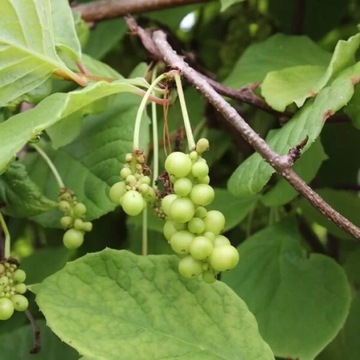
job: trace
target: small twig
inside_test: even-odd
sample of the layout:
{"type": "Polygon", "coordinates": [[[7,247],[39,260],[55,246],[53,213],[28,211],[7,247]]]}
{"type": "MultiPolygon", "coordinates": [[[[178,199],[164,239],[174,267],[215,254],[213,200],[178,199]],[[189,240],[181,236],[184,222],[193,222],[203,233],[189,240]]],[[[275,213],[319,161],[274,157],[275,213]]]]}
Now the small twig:
{"type": "Polygon", "coordinates": [[[40,352],[41,348],[40,330],[39,329],[34,318],[32,314],[29,310],[26,310],[25,313],[30,322],[33,332],[33,348],[28,352],[31,354],[36,354],[40,352]]]}
{"type": "Polygon", "coordinates": [[[159,51],[162,55],[166,63],[175,69],[179,70],[187,80],[191,84],[207,98],[207,99],[244,138],[265,160],[320,212],[344,230],[356,238],[360,240],[360,229],[335,210],[328,204],[315,192],[292,170],[293,160],[289,154],[281,156],[272,150],[268,145],[246,122],[236,111],[232,106],[228,103],[214,90],[210,84],[184,61],[171,47],[167,41],[165,33],[159,30],[153,33],[153,40],[159,51]]]}
{"type": "Polygon", "coordinates": [[[73,7],[73,11],[80,12],[83,19],[88,22],[94,22],[114,18],[121,17],[127,14],[131,14],[142,13],[150,11],[180,6],[198,3],[205,3],[210,1],[208,0],[134,0],[130,1],[116,0],[101,0],[83,4],[77,5],[73,7]]]}

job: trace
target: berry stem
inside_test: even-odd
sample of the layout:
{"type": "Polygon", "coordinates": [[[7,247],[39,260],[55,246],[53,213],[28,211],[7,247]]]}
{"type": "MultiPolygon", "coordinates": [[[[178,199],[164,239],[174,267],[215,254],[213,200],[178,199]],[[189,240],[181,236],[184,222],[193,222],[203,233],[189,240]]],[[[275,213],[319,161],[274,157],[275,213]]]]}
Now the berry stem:
{"type": "Polygon", "coordinates": [[[195,142],[187,110],[186,103],[184,95],[180,76],[178,72],[176,72],[174,76],[176,84],[178,95],[182,113],[183,120],[185,128],[188,144],[190,150],[194,149],[195,147],[195,142]]]}
{"type": "Polygon", "coordinates": [[[11,239],[10,234],[3,216],[1,212],[0,213],[0,225],[3,231],[5,237],[4,242],[4,259],[8,259],[10,256],[11,243],[11,239]]]}
{"type": "MultiPolygon", "coordinates": [[[[155,186],[155,182],[158,177],[159,171],[159,148],[157,118],[156,104],[153,102],[151,103],[152,117],[152,124],[153,146],[153,177],[152,184],[154,188],[155,186]]],[[[154,83],[156,79],[157,71],[157,67],[155,67],[153,72],[152,75],[152,83],[154,83]]]]}
{"type": "Polygon", "coordinates": [[[41,147],[34,143],[30,145],[39,153],[39,154],[45,161],[48,165],[53,174],[60,189],[60,190],[65,188],[65,185],[60,175],[51,159],[48,156],[43,150],[41,147]]]}
{"type": "Polygon", "coordinates": [[[139,148],[140,138],[140,134],[141,122],[143,115],[145,107],[151,95],[157,84],[165,78],[167,77],[167,76],[166,72],[157,77],[152,83],[147,90],[142,100],[138,109],[135,121],[134,133],[133,142],[133,149],[137,149],[139,148]]]}
{"type": "Polygon", "coordinates": [[[146,205],[143,211],[142,225],[142,255],[145,256],[148,254],[148,233],[147,228],[148,216],[147,211],[147,207],[146,205]]]}

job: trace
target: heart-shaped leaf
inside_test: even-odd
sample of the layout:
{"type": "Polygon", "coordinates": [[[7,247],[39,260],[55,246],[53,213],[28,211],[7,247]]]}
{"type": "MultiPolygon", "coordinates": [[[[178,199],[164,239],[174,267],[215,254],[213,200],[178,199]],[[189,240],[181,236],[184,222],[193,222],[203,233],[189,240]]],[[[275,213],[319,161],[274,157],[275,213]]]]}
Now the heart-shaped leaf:
{"type": "Polygon", "coordinates": [[[177,272],[177,257],[164,255],[137,256],[129,252],[106,249],[99,253],[89,254],[67,265],[60,271],[49,277],[39,286],[36,300],[50,327],[61,339],[75,348],[82,356],[106,360],[154,360],[158,359],[225,360],[261,360],[273,359],[272,352],[266,343],[260,338],[255,319],[241,299],[228,287],[219,281],[211,285],[197,279],[182,279],[177,272]]]}
{"type": "Polygon", "coordinates": [[[324,255],[312,254],[308,258],[301,243],[301,238],[294,220],[285,220],[254,235],[237,248],[242,256],[237,268],[223,275],[223,280],[237,292],[246,302],[258,320],[260,333],[269,344],[277,356],[302,360],[311,360],[332,340],[344,324],[349,310],[350,300],[350,291],[345,272],[335,261],[324,255]]]}

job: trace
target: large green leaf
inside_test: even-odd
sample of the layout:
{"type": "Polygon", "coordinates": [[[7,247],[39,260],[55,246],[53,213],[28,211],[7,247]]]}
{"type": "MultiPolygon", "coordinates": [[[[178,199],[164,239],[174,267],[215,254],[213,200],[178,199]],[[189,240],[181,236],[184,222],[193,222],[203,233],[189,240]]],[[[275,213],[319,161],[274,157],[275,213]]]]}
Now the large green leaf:
{"type": "Polygon", "coordinates": [[[80,84],[85,85],[86,81],[71,71],[59,57],[56,52],[56,46],[65,47],[70,50],[68,39],[64,37],[68,30],[55,33],[55,30],[63,29],[60,25],[71,23],[69,11],[65,11],[65,0],[61,0],[61,7],[63,11],[56,13],[55,29],[53,24],[51,0],[41,1],[1,0],[0,35],[0,107],[41,85],[56,71],[80,84]]]}
{"type": "Polygon", "coordinates": [[[232,87],[240,87],[250,83],[262,81],[269,72],[295,66],[306,65],[327,66],[330,60],[331,55],[323,50],[308,38],[304,36],[289,36],[281,34],[277,34],[261,43],[251,45],[243,54],[238,61],[230,74],[225,81],[225,84],[232,87]]]}
{"type": "Polygon", "coordinates": [[[15,217],[27,217],[36,215],[43,212],[47,211],[56,207],[57,203],[45,197],[37,185],[30,179],[24,166],[18,162],[14,162],[7,170],[5,173],[0,176],[0,201],[6,205],[1,210],[6,214],[15,217]]]}
{"type": "MultiPolygon", "coordinates": [[[[109,199],[108,194],[110,186],[120,180],[119,173],[124,161],[126,153],[131,152],[135,119],[140,99],[132,94],[118,94],[107,103],[108,109],[100,114],[88,116],[85,121],[82,131],[75,141],[56,150],[49,146],[44,147],[45,151],[52,160],[59,172],[66,186],[75,192],[77,198],[87,206],[87,219],[93,220],[113,210],[115,206],[109,199]]],[[[45,194],[51,198],[57,198],[59,189],[46,163],[37,155],[26,160],[29,173],[32,179],[43,189],[45,194]]],[[[36,217],[35,220],[45,226],[58,227],[60,213],[57,209],[36,217]]],[[[148,139],[148,122],[145,117],[141,129],[141,145],[144,149],[148,139]]]]}
{"type": "Polygon", "coordinates": [[[229,360],[233,359],[259,360],[274,359],[271,350],[259,335],[255,319],[241,299],[223,283],[217,282],[211,285],[196,279],[181,279],[177,271],[177,256],[138,256],[126,251],[119,251],[108,249],[98,253],[90,254],[66,265],[64,269],[47,278],[39,287],[36,300],[46,318],[48,325],[61,339],[75,348],[81,355],[106,360],[150,360],[154,359],[229,360]]]}
{"type": "MultiPolygon", "coordinates": [[[[315,99],[311,99],[287,124],[280,129],[270,131],[266,139],[266,141],[272,149],[281,155],[285,155],[290,149],[298,144],[307,136],[309,139],[308,144],[304,151],[314,142],[319,135],[325,123],[326,119],[344,106],[351,98],[354,92],[354,80],[360,73],[360,63],[357,64],[345,70],[328,86],[321,90],[315,99]]],[[[257,152],[245,160],[235,171],[230,178],[228,184],[228,188],[234,195],[241,196],[250,196],[262,190],[275,170],[267,163],[262,158],[257,152]]]]}
{"type": "MultiPolygon", "coordinates": [[[[354,192],[341,190],[327,189],[316,189],[317,193],[335,209],[345,217],[354,223],[355,225],[360,226],[360,220],[359,216],[360,212],[360,197],[354,192]]],[[[327,229],[332,234],[343,239],[353,239],[353,237],[348,233],[341,229],[318,211],[304,199],[300,199],[296,206],[301,210],[302,214],[310,224],[315,223],[319,224],[327,229]]]]}
{"type": "Polygon", "coordinates": [[[350,101],[344,109],[344,112],[350,117],[353,124],[356,128],[360,129],[360,88],[358,85],[355,89],[355,91],[354,95],[350,101]]]}
{"type": "Polygon", "coordinates": [[[3,172],[19,150],[30,140],[47,128],[59,121],[71,116],[75,113],[79,116],[91,113],[98,110],[95,101],[110,95],[122,92],[139,92],[136,86],[146,86],[146,81],[142,79],[127,80],[123,79],[111,83],[101,82],[93,83],[85,88],[67,93],[56,93],[46,98],[33,109],[27,111],[16,115],[4,122],[0,123],[0,141],[2,148],[0,155],[0,174],[3,172]]]}
{"type": "Polygon", "coordinates": [[[360,34],[351,37],[348,41],[340,40],[337,45],[333,54],[331,61],[326,69],[322,66],[306,65],[293,67],[271,72],[267,74],[262,85],[262,94],[269,105],[279,111],[284,111],[287,105],[295,102],[298,107],[302,106],[306,99],[314,96],[333,78],[343,69],[354,64],[355,60],[355,55],[359,47],[360,41],[360,34]]]}
{"type": "Polygon", "coordinates": [[[254,235],[238,247],[241,259],[237,267],[230,272],[224,273],[223,280],[237,292],[246,302],[258,320],[260,332],[277,356],[296,358],[300,360],[311,360],[332,340],[345,322],[349,310],[350,300],[350,289],[343,269],[332,259],[323,255],[311,254],[308,258],[301,244],[301,238],[294,221],[285,220],[254,235]]]}
{"type": "MultiPolygon", "coordinates": [[[[294,165],[294,170],[304,181],[309,182],[314,178],[323,162],[327,157],[319,140],[318,140],[306,151],[294,165]]],[[[299,194],[284,178],[280,178],[276,185],[265,194],[261,199],[266,206],[277,206],[286,204],[295,198],[299,194]]]]}

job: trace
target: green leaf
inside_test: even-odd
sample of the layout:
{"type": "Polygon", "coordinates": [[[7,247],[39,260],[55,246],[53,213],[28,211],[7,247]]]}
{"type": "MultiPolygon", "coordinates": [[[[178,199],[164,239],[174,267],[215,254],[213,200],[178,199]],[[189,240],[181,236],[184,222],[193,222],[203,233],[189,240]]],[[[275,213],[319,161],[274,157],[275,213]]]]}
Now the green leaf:
{"type": "Polygon", "coordinates": [[[306,255],[301,243],[301,237],[294,221],[291,219],[280,222],[257,233],[240,245],[238,249],[241,255],[241,259],[237,267],[230,272],[224,273],[223,280],[236,291],[239,296],[243,298],[257,318],[260,332],[277,356],[302,360],[311,360],[332,340],[345,322],[350,307],[350,290],[344,271],[336,262],[327,256],[316,254],[306,255]]]}
{"type": "Polygon", "coordinates": [[[15,161],[7,170],[5,173],[0,176],[0,201],[6,204],[1,210],[6,214],[15,217],[27,217],[36,215],[43,212],[47,211],[56,207],[57,203],[45,197],[39,188],[29,177],[24,165],[15,161]]]}
{"type": "MultiPolygon", "coordinates": [[[[316,192],[337,211],[356,225],[360,227],[360,221],[359,217],[360,209],[360,199],[356,193],[345,191],[330,189],[317,189],[316,192]]],[[[301,210],[302,214],[310,224],[316,223],[324,227],[332,234],[342,239],[354,239],[351,235],[341,229],[320,213],[304,199],[300,199],[296,206],[301,210]]]]}
{"type": "MultiPolygon", "coordinates": [[[[11,101],[43,84],[55,71],[85,86],[86,81],[71,71],[63,62],[56,53],[55,47],[62,44],[55,42],[63,40],[62,34],[55,34],[52,19],[51,1],[28,1],[25,3],[20,0],[4,0],[1,2],[0,35],[0,49],[1,53],[0,62],[0,106],[4,106],[11,101]]],[[[55,23],[68,22],[68,17],[66,13],[62,12],[58,14],[59,17],[55,23]]]]}
{"type": "Polygon", "coordinates": [[[139,89],[135,86],[146,86],[146,81],[142,79],[134,79],[130,80],[122,79],[111,83],[101,82],[93,83],[85,88],[67,93],[57,93],[48,97],[41,102],[34,108],[25,112],[16,115],[7,120],[6,122],[0,123],[0,142],[2,145],[2,150],[0,154],[0,174],[4,171],[16,154],[27,142],[47,128],[59,121],[76,113],[78,117],[91,113],[97,109],[95,101],[110,95],[122,92],[129,92],[138,93],[139,89]],[[28,126],[23,126],[25,122],[28,126]]]}
{"type": "Polygon", "coordinates": [[[62,342],[60,340],[46,325],[44,320],[37,320],[36,324],[39,328],[41,336],[41,351],[36,355],[28,353],[33,347],[33,334],[34,330],[30,324],[25,325],[9,331],[9,330],[0,334],[0,352],[3,359],[20,360],[69,360],[77,360],[79,357],[78,353],[62,342]]]}
{"type": "MultiPolygon", "coordinates": [[[[307,183],[314,179],[323,161],[327,159],[327,155],[325,153],[320,141],[316,140],[313,144],[300,158],[295,164],[293,168],[296,173],[307,183]]],[[[278,206],[286,204],[295,198],[299,194],[287,181],[282,178],[280,178],[276,185],[265,194],[261,199],[266,206],[278,206]]]]}
{"type": "Polygon", "coordinates": [[[230,359],[259,360],[273,359],[271,351],[267,344],[260,338],[255,320],[243,301],[223,283],[218,282],[211,285],[195,279],[188,280],[180,278],[177,272],[177,256],[138,256],[128,252],[107,249],[101,252],[89,254],[65,266],[63,270],[49,277],[41,284],[36,300],[46,318],[47,323],[62,340],[70,344],[83,356],[109,360],[190,359],[195,360],[230,359]]]}
{"type": "Polygon", "coordinates": [[[307,98],[315,96],[318,90],[317,86],[325,71],[325,67],[313,65],[302,65],[269,72],[266,76],[261,86],[261,93],[267,103],[274,109],[281,112],[285,111],[287,106],[294,102],[298,107],[302,106],[307,98]]]}
{"type": "MultiPolygon", "coordinates": [[[[308,144],[303,151],[310,147],[319,135],[325,123],[326,119],[344,106],[351,98],[354,92],[354,84],[353,79],[360,71],[360,63],[357,64],[345,70],[328,86],[321,90],[315,99],[311,99],[302,109],[298,111],[288,123],[280,129],[270,131],[266,139],[266,141],[272,149],[281,155],[285,155],[291,148],[297,145],[307,136],[309,137],[308,144]]],[[[273,168],[267,163],[262,158],[257,152],[249,157],[237,168],[228,181],[228,188],[230,192],[237,196],[250,196],[257,193],[262,190],[274,172],[273,168]]]]}
{"type": "Polygon", "coordinates": [[[344,358],[347,360],[356,360],[360,351],[360,344],[358,340],[358,336],[360,329],[360,295],[358,291],[357,291],[352,302],[350,311],[349,316],[344,328],[344,334],[343,334],[345,341],[344,347],[346,355],[344,358]]]}
{"type": "Polygon", "coordinates": [[[291,36],[280,34],[276,34],[260,44],[252,44],[243,54],[235,65],[233,70],[224,82],[227,85],[233,87],[241,87],[250,83],[261,82],[270,71],[280,70],[291,67],[307,65],[322,66],[327,66],[330,60],[331,55],[323,50],[308,38],[304,36],[291,36]]]}
{"type": "Polygon", "coordinates": [[[287,105],[295,102],[298,107],[302,106],[306,99],[315,95],[333,78],[343,69],[354,64],[355,60],[355,55],[359,47],[360,41],[360,34],[351,37],[348,41],[340,40],[337,45],[331,60],[326,70],[323,66],[316,66],[312,65],[298,66],[268,73],[262,85],[262,94],[269,105],[279,111],[284,111],[287,105]]]}
{"type": "Polygon", "coordinates": [[[356,128],[360,129],[360,88],[358,85],[355,89],[354,95],[347,105],[344,109],[344,111],[351,119],[352,123],[356,128]]]}
{"type": "MultiPolygon", "coordinates": [[[[87,206],[86,220],[93,220],[113,210],[115,205],[109,201],[108,193],[110,188],[115,182],[120,180],[119,173],[123,165],[126,153],[131,152],[135,119],[140,100],[137,96],[126,94],[118,94],[109,101],[107,110],[99,114],[88,116],[84,124],[82,131],[75,141],[56,150],[49,146],[43,147],[47,154],[52,160],[59,172],[66,186],[75,192],[77,198],[87,206]]],[[[29,173],[31,177],[39,186],[43,188],[46,195],[52,198],[57,198],[59,189],[46,163],[37,156],[26,158],[29,173]]],[[[33,218],[44,226],[58,227],[60,215],[58,209],[33,218]]],[[[142,121],[141,136],[141,147],[145,148],[148,140],[148,121],[142,121]]]]}
{"type": "Polygon", "coordinates": [[[56,49],[62,51],[74,61],[79,61],[81,58],[81,48],[79,40],[76,32],[74,20],[70,6],[68,0],[51,0],[51,12],[52,22],[55,39],[56,49]]]}

